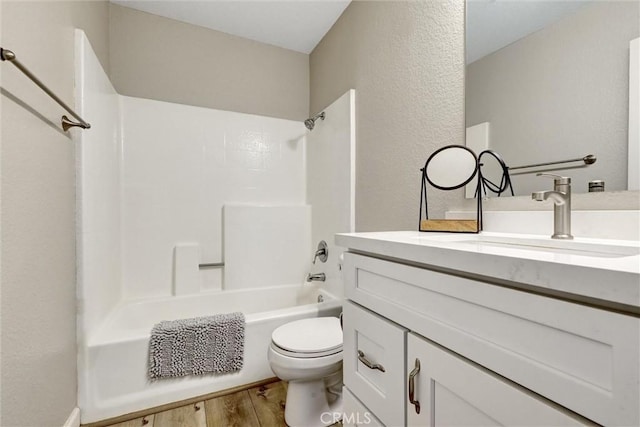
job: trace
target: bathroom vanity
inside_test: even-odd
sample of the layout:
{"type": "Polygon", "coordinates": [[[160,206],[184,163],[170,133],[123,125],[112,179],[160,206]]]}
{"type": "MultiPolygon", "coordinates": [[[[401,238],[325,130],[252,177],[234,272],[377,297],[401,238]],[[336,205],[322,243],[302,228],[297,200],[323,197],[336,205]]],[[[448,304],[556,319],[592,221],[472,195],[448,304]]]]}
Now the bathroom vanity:
{"type": "Polygon", "coordinates": [[[345,286],[344,327],[344,425],[350,425],[607,425],[640,425],[640,249],[637,242],[588,239],[557,241],[544,237],[499,233],[459,234],[403,232],[341,234],[336,236],[336,244],[349,248],[344,260],[343,277],[345,286]]]}

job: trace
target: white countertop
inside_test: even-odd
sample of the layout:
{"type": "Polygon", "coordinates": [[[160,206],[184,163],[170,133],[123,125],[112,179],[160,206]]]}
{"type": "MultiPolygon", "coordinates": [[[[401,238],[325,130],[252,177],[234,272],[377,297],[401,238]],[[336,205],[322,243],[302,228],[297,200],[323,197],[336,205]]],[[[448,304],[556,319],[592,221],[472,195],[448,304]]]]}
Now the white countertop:
{"type": "MultiPolygon", "coordinates": [[[[486,280],[529,288],[540,292],[563,296],[580,301],[604,305],[611,303],[625,305],[622,309],[640,313],[640,242],[634,241],[577,238],[567,244],[569,248],[573,245],[614,246],[627,251],[632,255],[610,255],[559,249],[546,250],[542,248],[478,243],[473,239],[532,239],[538,241],[550,238],[546,236],[483,232],[478,235],[457,233],[436,233],[412,231],[391,232],[346,233],[336,235],[336,244],[357,251],[388,257],[476,276],[484,276],[486,280]]],[[[553,241],[557,245],[562,248],[562,242],[553,241]]]]}

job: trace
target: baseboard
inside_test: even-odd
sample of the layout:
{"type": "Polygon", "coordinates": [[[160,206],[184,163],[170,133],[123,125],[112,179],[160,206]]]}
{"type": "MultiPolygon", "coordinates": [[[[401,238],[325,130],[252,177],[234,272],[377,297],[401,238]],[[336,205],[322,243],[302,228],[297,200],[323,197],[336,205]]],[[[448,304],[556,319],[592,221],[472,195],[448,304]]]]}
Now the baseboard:
{"type": "Polygon", "coordinates": [[[77,407],[73,409],[71,413],[62,427],[79,427],[80,425],[80,411],[77,407]]]}

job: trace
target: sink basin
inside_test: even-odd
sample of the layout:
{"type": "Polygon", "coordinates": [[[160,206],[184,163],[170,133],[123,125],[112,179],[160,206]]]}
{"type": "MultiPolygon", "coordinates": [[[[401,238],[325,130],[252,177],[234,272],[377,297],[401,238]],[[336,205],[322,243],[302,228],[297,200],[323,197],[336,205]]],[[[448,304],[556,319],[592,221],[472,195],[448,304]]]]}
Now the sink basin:
{"type": "Polygon", "coordinates": [[[640,246],[636,243],[629,242],[629,244],[611,244],[604,240],[587,239],[581,240],[560,240],[548,238],[536,237],[505,236],[486,234],[480,234],[478,235],[460,237],[449,240],[452,243],[468,245],[473,245],[479,249],[485,247],[506,248],[544,252],[549,253],[575,255],[602,258],[618,258],[637,255],[640,254],[640,246]]]}

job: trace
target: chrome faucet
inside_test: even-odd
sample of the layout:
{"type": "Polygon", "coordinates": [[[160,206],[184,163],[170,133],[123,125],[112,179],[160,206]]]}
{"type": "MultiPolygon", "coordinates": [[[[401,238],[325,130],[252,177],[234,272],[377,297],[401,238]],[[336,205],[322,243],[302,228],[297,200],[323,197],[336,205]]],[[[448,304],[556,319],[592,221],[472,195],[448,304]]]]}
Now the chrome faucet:
{"type": "Polygon", "coordinates": [[[538,173],[537,176],[542,176],[554,178],[554,187],[553,191],[540,191],[532,193],[532,199],[538,201],[544,201],[550,198],[554,203],[554,232],[551,237],[554,239],[573,239],[571,232],[571,178],[553,174],[542,173],[538,173]]]}
{"type": "Polygon", "coordinates": [[[321,273],[313,274],[309,273],[306,279],[307,282],[318,281],[324,282],[326,280],[326,276],[325,273],[321,273]]]}

